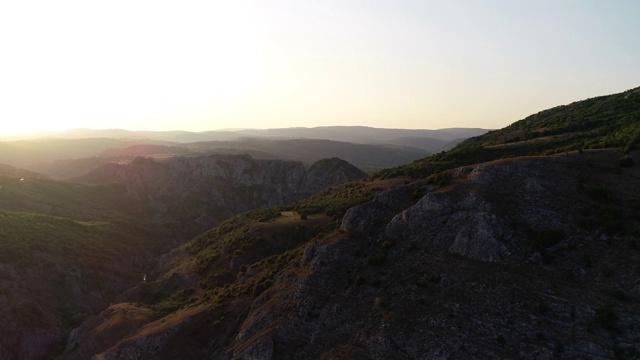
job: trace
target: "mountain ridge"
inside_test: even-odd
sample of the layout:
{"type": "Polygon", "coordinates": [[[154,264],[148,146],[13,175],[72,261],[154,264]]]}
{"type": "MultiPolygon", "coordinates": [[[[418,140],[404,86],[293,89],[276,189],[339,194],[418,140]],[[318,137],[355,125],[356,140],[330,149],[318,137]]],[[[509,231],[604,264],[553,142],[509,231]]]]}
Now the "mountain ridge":
{"type": "Polygon", "coordinates": [[[118,129],[95,130],[89,129],[75,129],[59,132],[39,132],[0,138],[4,140],[66,138],[70,139],[89,138],[101,138],[144,139],[185,143],[201,141],[219,141],[232,140],[240,137],[255,136],[262,137],[323,139],[350,142],[355,138],[360,143],[375,143],[374,139],[384,142],[394,138],[410,135],[448,140],[478,135],[489,130],[477,128],[449,128],[433,130],[425,129],[409,129],[377,128],[365,126],[320,126],[316,127],[304,127],[260,129],[213,130],[200,132],[180,131],[133,131],[118,129]]]}
{"type": "Polygon", "coordinates": [[[246,155],[216,155],[206,156],[174,157],[161,161],[143,157],[138,157],[128,164],[109,164],[103,165],[75,181],[86,184],[123,184],[130,196],[156,210],[156,221],[172,224],[190,224],[191,230],[183,229],[192,236],[205,231],[232,215],[249,210],[276,206],[302,199],[332,185],[365,177],[365,173],[343,160],[336,158],[320,160],[315,163],[307,170],[301,162],[255,159],[246,155]]]}
{"type": "MultiPolygon", "coordinates": [[[[634,90],[539,112],[507,127],[465,141],[450,150],[358,180],[334,185],[297,202],[237,214],[164,254],[149,275],[118,296],[114,304],[74,325],[59,359],[110,358],[328,359],[343,358],[380,359],[439,359],[636,358],[639,352],[640,255],[637,244],[640,239],[640,155],[637,150],[640,103],[638,91],[634,90]]],[[[136,163],[161,174],[165,165],[174,162],[197,165],[198,158],[188,157],[165,161],[141,159],[136,163]]],[[[159,176],[130,176],[131,184],[143,184],[159,176]]],[[[176,211],[199,213],[198,207],[187,203],[176,211]]],[[[194,166],[199,176],[206,173],[205,168],[194,166]]],[[[109,165],[114,174],[124,167],[109,165]]],[[[154,185],[160,191],[168,188],[159,182],[154,185]]],[[[185,218],[188,230],[195,222],[185,218]]],[[[119,188],[133,196],[131,189],[119,188]]]]}
{"type": "MultiPolygon", "coordinates": [[[[125,354],[169,358],[178,354],[192,358],[207,356],[232,359],[320,358],[487,358],[592,357],[607,358],[637,355],[638,293],[637,251],[629,251],[638,240],[638,160],[633,134],[627,134],[614,143],[628,150],[590,150],[561,124],[568,110],[564,108],[565,115],[547,124],[540,116],[516,123],[512,128],[467,140],[453,149],[380,174],[365,181],[348,183],[320,193],[290,207],[278,208],[261,223],[250,212],[233,218],[183,246],[153,286],[171,283],[170,279],[196,279],[177,286],[161,300],[151,300],[147,306],[167,308],[174,325],[164,326],[149,318],[147,325],[158,330],[152,333],[132,333],[126,342],[115,338],[101,350],[103,355],[126,359],[125,354]],[[256,233],[257,229],[287,226],[292,230],[305,222],[296,213],[330,225],[326,232],[316,228],[304,237],[275,248],[256,233]],[[509,148],[491,140],[501,141],[530,120],[537,130],[558,122],[560,128],[553,134],[535,133],[538,144],[508,140],[509,148]],[[186,335],[199,331],[206,335],[199,342],[186,335]],[[192,294],[188,301],[176,296],[181,290],[192,294]],[[166,335],[177,341],[163,341],[166,335]]],[[[616,119],[622,130],[639,122],[634,98],[630,106],[617,107],[623,96],[615,95],[569,106],[569,110],[585,105],[595,115],[613,106],[617,110],[582,130],[607,129],[609,120],[616,119]]],[[[593,147],[608,146],[609,131],[592,134],[593,147]]],[[[92,340],[90,335],[75,345],[80,349],[92,340]]]]}

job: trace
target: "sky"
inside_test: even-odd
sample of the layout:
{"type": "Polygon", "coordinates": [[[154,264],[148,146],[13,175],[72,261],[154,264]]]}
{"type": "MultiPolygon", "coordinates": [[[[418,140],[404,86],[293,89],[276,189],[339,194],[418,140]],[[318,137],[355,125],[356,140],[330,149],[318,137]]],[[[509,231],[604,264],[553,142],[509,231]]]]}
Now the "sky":
{"type": "Polygon", "coordinates": [[[640,28],[637,24],[640,2],[616,0],[510,0],[498,1],[330,0],[128,1],[37,1],[0,1],[0,135],[41,130],[59,131],[71,128],[198,131],[237,128],[272,128],[302,126],[358,125],[388,128],[432,129],[452,127],[500,128],[546,108],[601,95],[615,93],[640,86],[640,28]]]}

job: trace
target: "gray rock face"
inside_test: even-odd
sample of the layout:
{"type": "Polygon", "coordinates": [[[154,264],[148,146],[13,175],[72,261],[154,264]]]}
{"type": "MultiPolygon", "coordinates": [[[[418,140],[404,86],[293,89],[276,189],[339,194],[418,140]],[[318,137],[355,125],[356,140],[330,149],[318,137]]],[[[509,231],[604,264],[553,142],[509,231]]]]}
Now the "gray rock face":
{"type": "Polygon", "coordinates": [[[395,213],[415,201],[411,195],[415,187],[404,186],[400,186],[391,190],[382,193],[376,196],[373,201],[348,209],[343,218],[340,230],[352,232],[358,232],[368,234],[378,233],[381,227],[387,224],[395,213]]]}
{"type": "MultiPolygon", "coordinates": [[[[564,172],[566,158],[525,158],[452,170],[453,184],[443,189],[432,189],[418,200],[410,200],[414,189],[409,186],[383,193],[370,202],[350,209],[344,216],[341,232],[308,244],[299,263],[277,277],[274,286],[255,300],[231,350],[235,359],[303,359],[307,358],[410,359],[495,359],[612,358],[616,352],[636,356],[638,330],[634,323],[640,316],[632,305],[613,305],[601,295],[615,282],[632,294],[637,285],[623,272],[615,279],[603,279],[598,269],[586,270],[579,265],[586,254],[600,254],[603,265],[621,254],[567,225],[582,200],[572,198],[575,176],[564,172]],[[522,229],[538,229],[558,228],[567,231],[574,254],[561,253],[551,266],[528,259],[535,250],[522,229]],[[617,311],[615,337],[602,328],[607,306],[615,306],[617,311]]],[[[625,270],[635,267],[633,255],[623,262],[625,270]]]]}
{"type": "Polygon", "coordinates": [[[299,192],[307,194],[313,194],[331,185],[365,177],[365,173],[359,169],[345,161],[338,158],[332,158],[318,161],[311,166],[308,171],[304,174],[304,178],[300,186],[299,192]]]}
{"type": "Polygon", "coordinates": [[[125,165],[110,164],[83,178],[87,182],[112,182],[125,184],[130,194],[138,198],[161,199],[178,196],[184,199],[194,194],[206,196],[223,207],[239,207],[250,208],[246,201],[242,204],[233,203],[245,194],[248,200],[253,200],[265,204],[262,206],[270,206],[294,199],[305,174],[304,166],[298,162],[253,159],[247,156],[204,156],[202,157],[174,157],[162,162],[147,158],[137,158],[132,163],[125,165]],[[227,192],[230,190],[238,190],[234,197],[227,192]]]}
{"type": "Polygon", "coordinates": [[[417,204],[397,215],[393,219],[388,225],[386,235],[393,239],[407,241],[418,241],[436,249],[458,254],[472,259],[486,261],[497,261],[510,254],[504,244],[502,239],[509,239],[511,235],[505,220],[492,212],[490,203],[474,194],[457,200],[447,193],[437,192],[431,192],[424,196],[417,204]]]}
{"type": "Polygon", "coordinates": [[[559,205],[571,206],[572,202],[553,182],[541,175],[550,162],[556,167],[564,159],[554,158],[531,158],[520,160],[517,166],[506,164],[480,164],[451,171],[454,182],[462,181],[461,185],[454,185],[444,191],[433,191],[428,193],[414,205],[396,215],[387,225],[386,234],[391,239],[409,242],[418,242],[438,250],[461,255],[471,259],[492,262],[501,260],[521,248],[524,240],[513,232],[510,223],[526,224],[529,228],[561,228],[567,217],[566,209],[559,205]],[[554,198],[560,200],[554,204],[549,203],[548,198],[554,198]]]}
{"type": "Polygon", "coordinates": [[[245,155],[222,155],[218,156],[174,157],[161,162],[148,158],[137,158],[127,165],[109,164],[101,167],[77,181],[96,184],[116,183],[125,185],[130,196],[146,202],[153,210],[157,222],[165,222],[169,220],[190,224],[189,229],[185,229],[185,236],[192,236],[208,229],[234,214],[259,208],[272,207],[301,199],[332,185],[364,177],[366,174],[342,160],[336,158],[318,161],[307,171],[301,162],[290,161],[254,159],[245,155]]]}
{"type": "MultiPolygon", "coordinates": [[[[346,211],[340,231],[316,237],[306,245],[302,254],[279,271],[272,285],[256,297],[240,296],[218,309],[227,321],[224,335],[215,334],[187,346],[175,339],[184,339],[223,318],[202,314],[207,325],[189,329],[181,328],[169,338],[143,335],[134,341],[126,340],[104,354],[119,358],[162,358],[161,353],[193,351],[188,358],[267,359],[548,359],[560,358],[583,359],[635,358],[640,344],[637,262],[636,237],[618,239],[600,230],[586,230],[576,225],[576,210],[595,205],[590,196],[575,190],[577,177],[586,167],[560,158],[522,158],[464,167],[450,171],[452,182],[444,188],[427,187],[425,179],[378,194],[372,201],[346,211]],[[534,244],[544,229],[564,232],[563,240],[557,243],[534,244]]],[[[625,185],[637,190],[637,184],[627,173],[625,185]]],[[[612,181],[608,172],[588,185],[596,187],[603,178],[612,181]]]]}

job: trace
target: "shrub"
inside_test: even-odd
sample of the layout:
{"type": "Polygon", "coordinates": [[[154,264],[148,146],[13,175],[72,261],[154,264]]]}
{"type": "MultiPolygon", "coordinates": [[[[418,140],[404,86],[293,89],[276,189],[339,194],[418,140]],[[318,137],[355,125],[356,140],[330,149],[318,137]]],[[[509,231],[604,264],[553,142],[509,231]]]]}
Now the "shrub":
{"type": "Polygon", "coordinates": [[[252,293],[254,297],[259,295],[267,289],[272,286],[274,280],[270,279],[266,279],[261,283],[255,285],[253,289],[252,293]]]}
{"type": "Polygon", "coordinates": [[[448,172],[441,172],[430,176],[426,179],[429,184],[436,185],[439,187],[444,187],[448,185],[452,182],[452,177],[450,173],[448,172]]]}
{"type": "Polygon", "coordinates": [[[249,217],[259,222],[266,222],[274,218],[281,216],[281,212],[276,209],[271,208],[269,209],[265,209],[255,210],[249,213],[248,214],[249,217]]]}
{"type": "Polygon", "coordinates": [[[634,164],[634,162],[632,158],[628,155],[624,155],[619,159],[618,164],[619,166],[624,167],[632,167],[634,164]]]}

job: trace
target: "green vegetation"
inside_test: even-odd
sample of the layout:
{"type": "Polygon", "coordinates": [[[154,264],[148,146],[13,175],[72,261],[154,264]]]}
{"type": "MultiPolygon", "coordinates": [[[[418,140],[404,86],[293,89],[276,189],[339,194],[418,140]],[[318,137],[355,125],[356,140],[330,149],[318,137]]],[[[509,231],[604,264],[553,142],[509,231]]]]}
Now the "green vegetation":
{"type": "Polygon", "coordinates": [[[634,165],[634,161],[633,160],[629,155],[623,155],[619,160],[618,164],[622,167],[631,167],[634,165]]]}
{"type": "Polygon", "coordinates": [[[58,327],[65,332],[76,326],[90,314],[105,306],[115,295],[138,283],[155,261],[156,257],[170,249],[170,244],[158,229],[153,229],[143,220],[146,216],[145,209],[128,198],[124,188],[111,186],[87,186],[31,177],[19,178],[0,176],[0,261],[4,270],[0,276],[0,291],[6,300],[5,315],[16,319],[14,325],[8,325],[4,331],[17,331],[15,326],[30,326],[36,328],[58,327]]]}
{"type": "Polygon", "coordinates": [[[370,201],[381,189],[376,190],[369,187],[364,183],[360,182],[353,182],[345,184],[339,185],[307,198],[299,202],[292,206],[286,206],[281,209],[294,210],[301,214],[306,214],[306,215],[323,213],[336,219],[341,219],[349,208],[367,201],[370,201]]]}
{"type": "Polygon", "coordinates": [[[41,214],[0,211],[0,246],[2,250],[0,254],[0,261],[6,263],[23,263],[33,261],[35,252],[46,254],[50,256],[60,256],[60,261],[69,264],[73,264],[79,261],[96,261],[109,257],[119,246],[124,250],[133,251],[132,246],[142,246],[140,239],[143,235],[150,235],[140,228],[136,228],[133,224],[100,222],[85,222],[41,214]]]}
{"type": "Polygon", "coordinates": [[[143,208],[132,200],[126,197],[125,188],[116,186],[89,186],[49,180],[28,178],[20,179],[0,176],[0,210],[38,213],[81,220],[123,220],[137,218],[143,213],[143,208]]]}
{"type": "Polygon", "coordinates": [[[279,210],[274,208],[268,208],[270,209],[266,209],[256,210],[250,213],[249,214],[250,217],[255,220],[259,222],[266,222],[270,220],[278,217],[282,215],[281,214],[279,210]]]}
{"type": "Polygon", "coordinates": [[[623,93],[589,99],[539,112],[502,129],[493,131],[481,136],[468,139],[448,152],[442,152],[406,165],[378,172],[375,177],[388,178],[404,175],[420,178],[456,167],[510,157],[533,155],[546,155],[586,149],[594,149],[615,147],[630,151],[640,142],[640,92],[638,88],[623,93]]]}
{"type": "Polygon", "coordinates": [[[452,175],[448,172],[440,172],[432,175],[427,178],[427,183],[438,186],[439,187],[444,187],[450,184],[452,180],[452,175]]]}
{"type": "Polygon", "coordinates": [[[201,304],[220,304],[227,300],[246,296],[255,297],[273,285],[274,276],[292,261],[299,259],[303,252],[304,244],[313,237],[336,229],[336,222],[331,218],[322,214],[309,214],[306,220],[302,220],[298,212],[282,209],[261,209],[234,216],[211,230],[195,238],[184,247],[191,258],[191,269],[200,274],[196,289],[181,289],[174,284],[178,275],[174,272],[157,281],[153,286],[145,290],[144,303],[160,317],[180,309],[201,304]]]}
{"type": "MultiPolygon", "coordinates": [[[[360,181],[335,186],[315,195],[293,204],[270,209],[259,209],[232,217],[209,231],[196,237],[184,246],[190,258],[189,268],[199,275],[198,287],[191,292],[178,294],[174,291],[165,291],[171,285],[164,285],[154,289],[147,289],[154,295],[147,295],[145,304],[161,316],[177,309],[204,304],[220,304],[227,300],[242,297],[255,297],[272,286],[275,275],[286,267],[291,261],[297,261],[302,255],[305,244],[315,237],[333,232],[339,228],[340,220],[348,208],[369,200],[384,190],[374,183],[360,181]]],[[[384,262],[385,254],[392,244],[385,244],[380,259],[371,260],[384,262]]],[[[161,279],[160,283],[171,282],[172,274],[169,279],[161,279]]]]}

